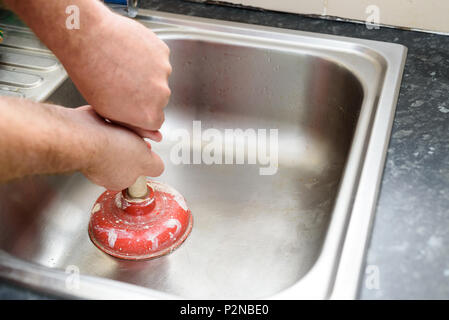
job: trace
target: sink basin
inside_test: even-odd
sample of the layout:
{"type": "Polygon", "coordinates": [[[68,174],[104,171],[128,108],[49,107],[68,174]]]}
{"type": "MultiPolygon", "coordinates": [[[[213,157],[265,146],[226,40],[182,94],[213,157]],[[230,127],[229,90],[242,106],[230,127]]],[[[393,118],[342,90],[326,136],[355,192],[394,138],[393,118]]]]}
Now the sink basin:
{"type": "MultiPolygon", "coordinates": [[[[166,111],[166,121],[162,129],[165,140],[153,146],[167,164],[164,174],[156,179],[172,185],[183,194],[194,216],[194,226],[191,235],[181,247],[168,256],[144,262],[121,261],[99,251],[89,240],[87,227],[93,203],[104,190],[91,183],[80,174],[31,177],[0,186],[0,276],[49,292],[85,298],[157,298],[170,297],[193,298],[356,298],[372,219],[407,49],[401,45],[220,21],[142,10],[137,19],[158,34],[170,46],[173,71],[170,81],[172,96],[166,111]],[[194,158],[209,142],[197,132],[205,133],[212,128],[222,139],[223,158],[236,142],[250,138],[252,132],[276,133],[269,150],[274,157],[268,162],[249,160],[255,149],[246,143],[244,162],[236,165],[236,156],[230,155],[228,164],[211,164],[194,158]],[[188,161],[178,165],[173,151],[179,143],[180,131],[190,138],[184,145],[188,161]],[[75,287],[67,284],[74,275],[79,281],[75,287]],[[225,136],[225,131],[230,129],[240,134],[225,136]]],[[[86,103],[73,84],[66,76],[56,81],[42,82],[39,88],[20,87],[17,91],[24,97],[33,90],[41,93],[36,98],[73,108],[86,103]]],[[[6,44],[1,48],[25,54],[30,47],[6,44]]],[[[18,27],[3,26],[16,32],[18,38],[27,31],[18,27]]],[[[45,54],[34,49],[33,54],[45,54]]]]}

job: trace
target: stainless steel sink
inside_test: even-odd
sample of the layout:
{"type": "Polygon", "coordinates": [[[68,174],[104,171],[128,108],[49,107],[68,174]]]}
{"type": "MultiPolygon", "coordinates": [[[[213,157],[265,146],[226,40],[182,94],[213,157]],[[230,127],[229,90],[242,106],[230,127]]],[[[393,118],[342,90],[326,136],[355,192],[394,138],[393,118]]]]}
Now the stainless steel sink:
{"type": "MultiPolygon", "coordinates": [[[[181,247],[170,255],[144,262],[119,261],[101,252],[88,240],[87,228],[91,207],[103,189],[94,185],[79,174],[67,176],[33,177],[0,186],[0,276],[51,292],[86,298],[154,298],[169,297],[192,298],[352,298],[356,296],[380,180],[407,49],[401,45],[205,19],[142,10],[137,19],[157,33],[170,46],[173,71],[170,81],[173,96],[166,112],[166,122],[162,130],[166,140],[153,146],[165,160],[167,170],[157,179],[172,185],[184,195],[194,216],[194,227],[191,235],[181,247]],[[278,129],[279,152],[276,174],[259,175],[261,164],[223,165],[190,164],[174,165],[168,156],[176,141],[170,138],[175,129],[184,129],[191,133],[194,120],[200,120],[203,129],[278,129]],[[79,271],[79,287],[69,286],[75,275],[72,270],[79,271]]],[[[71,82],[62,78],[60,82],[41,86],[39,99],[73,107],[86,103],[71,82]]],[[[24,54],[30,50],[16,44],[15,50],[24,54]]],[[[27,88],[20,88],[20,93],[27,96],[27,88]]],[[[201,147],[201,140],[191,144],[201,147]]],[[[6,44],[2,50],[14,49],[6,44]]]]}

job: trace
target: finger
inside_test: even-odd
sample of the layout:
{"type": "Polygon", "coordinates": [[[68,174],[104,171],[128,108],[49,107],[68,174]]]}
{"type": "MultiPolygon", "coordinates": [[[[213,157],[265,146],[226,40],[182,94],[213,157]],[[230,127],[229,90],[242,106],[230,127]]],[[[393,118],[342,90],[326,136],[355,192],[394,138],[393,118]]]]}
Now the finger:
{"type": "Polygon", "coordinates": [[[164,100],[164,103],[163,108],[165,108],[168,104],[170,100],[171,94],[171,90],[168,86],[167,89],[167,94],[164,100]]]}
{"type": "Polygon", "coordinates": [[[103,119],[100,115],[97,114],[92,106],[88,105],[83,105],[85,106],[81,106],[74,109],[77,110],[83,111],[96,116],[97,117],[103,119]]]}
{"type": "Polygon", "coordinates": [[[164,164],[161,158],[155,152],[151,151],[150,150],[150,155],[147,159],[147,163],[144,175],[154,177],[160,176],[163,173],[164,169],[164,164]]]}
{"type": "Polygon", "coordinates": [[[157,130],[146,130],[134,127],[129,129],[133,130],[133,131],[137,134],[143,138],[147,138],[156,142],[160,142],[162,139],[163,138],[161,132],[157,130]]]}
{"type": "Polygon", "coordinates": [[[76,109],[84,111],[90,111],[94,109],[89,105],[84,105],[82,106],[76,108],[76,109]]]}
{"type": "Polygon", "coordinates": [[[157,130],[149,130],[138,128],[138,127],[123,123],[115,121],[114,122],[114,123],[122,126],[131,130],[138,135],[143,138],[147,138],[156,142],[160,142],[163,138],[161,133],[157,130]]]}
{"type": "Polygon", "coordinates": [[[144,138],[145,143],[146,143],[148,148],[151,150],[152,148],[151,143],[146,139],[148,138],[144,138]]]}
{"type": "Polygon", "coordinates": [[[89,114],[96,119],[96,120],[110,124],[112,123],[111,121],[105,118],[104,118],[96,112],[94,108],[90,105],[86,105],[75,108],[73,109],[75,110],[79,110],[85,112],[89,114]]]}
{"type": "Polygon", "coordinates": [[[168,80],[168,79],[172,73],[173,70],[171,65],[169,62],[167,69],[167,82],[168,80]]]}

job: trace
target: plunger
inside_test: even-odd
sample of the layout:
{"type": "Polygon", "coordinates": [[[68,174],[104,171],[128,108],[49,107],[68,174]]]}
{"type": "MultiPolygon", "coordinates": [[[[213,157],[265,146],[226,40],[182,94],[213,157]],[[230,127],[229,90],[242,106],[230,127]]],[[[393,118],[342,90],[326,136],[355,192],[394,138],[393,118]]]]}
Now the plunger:
{"type": "Polygon", "coordinates": [[[141,175],[132,186],[122,191],[113,191],[107,190],[98,198],[93,207],[88,229],[90,238],[99,249],[114,257],[129,260],[142,260],[156,258],[170,253],[181,245],[186,239],[190,233],[193,223],[192,215],[182,195],[170,186],[160,182],[149,180],[141,175]]]}

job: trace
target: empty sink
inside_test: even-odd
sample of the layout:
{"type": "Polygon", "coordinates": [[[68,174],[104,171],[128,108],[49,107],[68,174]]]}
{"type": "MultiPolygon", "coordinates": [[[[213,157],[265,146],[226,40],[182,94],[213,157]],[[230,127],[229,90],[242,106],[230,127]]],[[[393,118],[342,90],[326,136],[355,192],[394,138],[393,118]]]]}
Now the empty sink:
{"type": "MultiPolygon", "coordinates": [[[[158,34],[170,46],[173,71],[170,81],[172,95],[162,130],[164,141],[153,146],[166,163],[165,173],[156,179],[171,185],[183,194],[194,216],[194,225],[191,235],[183,245],[171,254],[154,260],[133,262],[115,259],[98,250],[90,241],[87,230],[92,205],[104,189],[92,184],[80,174],[32,177],[2,185],[0,189],[0,276],[50,292],[86,298],[152,298],[171,297],[194,298],[355,298],[372,220],[407,49],[401,45],[220,21],[142,10],[136,19],[158,34]],[[69,285],[74,274],[80,280],[76,287],[69,285]],[[212,139],[217,143],[210,153],[212,139]]],[[[87,104],[66,75],[47,81],[16,89],[20,95],[72,107],[87,104]]],[[[10,46],[6,43],[3,50],[14,50],[15,55],[30,54],[30,49],[20,45],[10,46]]],[[[30,35],[26,29],[12,26],[20,39],[20,33],[30,35]]],[[[51,54],[32,49],[33,54],[51,54]]],[[[34,68],[31,74],[39,75],[39,68],[34,68]]]]}

